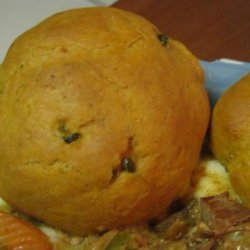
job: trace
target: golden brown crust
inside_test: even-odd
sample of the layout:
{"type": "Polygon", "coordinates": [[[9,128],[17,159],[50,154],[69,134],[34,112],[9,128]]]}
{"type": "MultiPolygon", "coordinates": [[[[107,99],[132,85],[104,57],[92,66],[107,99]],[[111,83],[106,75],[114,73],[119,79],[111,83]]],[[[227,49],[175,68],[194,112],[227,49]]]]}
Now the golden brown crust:
{"type": "Polygon", "coordinates": [[[167,47],[163,46],[157,38],[158,29],[140,16],[113,8],[90,8],[72,10],[54,15],[18,38],[11,47],[3,64],[5,77],[4,92],[0,114],[1,157],[0,170],[0,194],[9,202],[25,212],[72,233],[84,234],[118,226],[141,223],[164,215],[168,206],[175,198],[184,196],[188,189],[192,171],[197,162],[202,142],[207,126],[209,114],[208,100],[203,84],[203,74],[196,58],[180,43],[170,39],[167,47]],[[65,143],[68,139],[74,142],[65,143]]]}
{"type": "Polygon", "coordinates": [[[216,158],[217,158],[228,168],[232,183],[234,187],[246,205],[250,208],[250,154],[249,156],[250,141],[250,73],[227,90],[217,103],[213,112],[211,128],[211,147],[216,158]]]}

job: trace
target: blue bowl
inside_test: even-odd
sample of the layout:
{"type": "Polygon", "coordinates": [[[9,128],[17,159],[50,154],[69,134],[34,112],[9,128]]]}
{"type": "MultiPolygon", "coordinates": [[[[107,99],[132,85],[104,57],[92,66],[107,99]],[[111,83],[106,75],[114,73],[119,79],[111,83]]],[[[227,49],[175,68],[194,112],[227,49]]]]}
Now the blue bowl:
{"type": "Polygon", "coordinates": [[[208,92],[211,107],[213,107],[219,98],[228,88],[239,80],[249,72],[250,72],[250,63],[237,61],[226,59],[220,59],[222,60],[217,60],[210,62],[202,61],[201,59],[200,63],[205,73],[205,86],[208,92]]]}

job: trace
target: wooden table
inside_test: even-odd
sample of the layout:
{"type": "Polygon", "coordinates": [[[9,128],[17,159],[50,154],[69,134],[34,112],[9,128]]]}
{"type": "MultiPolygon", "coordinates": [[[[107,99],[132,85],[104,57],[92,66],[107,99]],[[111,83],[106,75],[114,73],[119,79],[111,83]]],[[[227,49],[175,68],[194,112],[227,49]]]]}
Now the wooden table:
{"type": "Polygon", "coordinates": [[[181,41],[199,58],[205,60],[212,60],[222,58],[227,58],[250,62],[250,0],[120,0],[113,6],[132,11],[145,17],[157,26],[164,33],[168,36],[181,41]]]}

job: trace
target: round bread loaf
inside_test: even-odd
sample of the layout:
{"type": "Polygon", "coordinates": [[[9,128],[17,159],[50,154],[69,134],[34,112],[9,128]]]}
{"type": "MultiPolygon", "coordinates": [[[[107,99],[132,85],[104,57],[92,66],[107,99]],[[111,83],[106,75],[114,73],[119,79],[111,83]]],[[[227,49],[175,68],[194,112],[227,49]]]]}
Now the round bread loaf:
{"type": "Polygon", "coordinates": [[[198,160],[209,117],[209,105],[207,95],[203,85],[203,73],[196,58],[180,43],[164,36],[156,27],[140,16],[114,8],[98,7],[71,10],[53,15],[16,39],[9,50],[3,63],[2,88],[0,103],[0,160],[0,195],[7,201],[21,211],[69,232],[82,235],[121,226],[138,224],[164,216],[172,201],[185,196],[189,188],[191,174],[198,160]]]}
{"type": "Polygon", "coordinates": [[[250,130],[250,72],[247,75],[228,89],[219,100],[214,108],[211,125],[211,148],[216,158],[222,162],[228,169],[232,184],[242,200],[244,204],[250,208],[250,130]]]}

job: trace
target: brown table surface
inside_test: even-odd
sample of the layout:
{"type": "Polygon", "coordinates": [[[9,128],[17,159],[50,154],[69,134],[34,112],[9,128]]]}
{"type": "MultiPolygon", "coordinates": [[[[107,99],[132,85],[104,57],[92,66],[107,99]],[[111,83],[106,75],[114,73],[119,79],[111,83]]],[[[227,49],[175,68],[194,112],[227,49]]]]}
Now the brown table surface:
{"type": "Polygon", "coordinates": [[[183,42],[198,58],[205,60],[211,60],[223,58],[227,58],[250,62],[250,0],[120,0],[112,6],[134,12],[143,16],[153,23],[164,33],[168,36],[183,42]]]}

